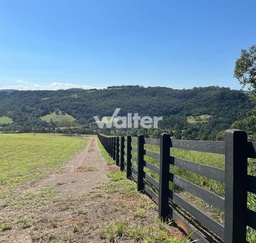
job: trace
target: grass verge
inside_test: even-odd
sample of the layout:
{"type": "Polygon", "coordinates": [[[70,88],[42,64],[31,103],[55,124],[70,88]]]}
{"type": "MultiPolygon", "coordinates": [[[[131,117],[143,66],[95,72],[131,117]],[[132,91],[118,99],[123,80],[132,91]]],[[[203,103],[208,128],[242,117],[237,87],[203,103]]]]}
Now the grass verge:
{"type": "MultiPolygon", "coordinates": [[[[149,242],[180,243],[191,242],[188,237],[186,237],[179,232],[178,229],[172,226],[172,222],[166,223],[158,219],[157,210],[157,205],[149,198],[145,194],[139,193],[136,189],[136,182],[126,179],[126,173],[119,171],[118,166],[107,175],[111,181],[104,185],[104,190],[112,196],[116,194],[121,194],[122,200],[120,210],[125,210],[128,215],[128,208],[132,206],[132,212],[129,216],[129,218],[134,220],[125,220],[123,219],[115,220],[110,224],[105,226],[101,233],[100,238],[109,242],[121,242],[129,240],[133,242],[149,242]],[[127,207],[127,209],[123,208],[127,207]]],[[[114,164],[112,159],[105,150],[99,141],[100,150],[103,156],[110,164],[114,164]]]]}
{"type": "Polygon", "coordinates": [[[81,150],[86,144],[86,139],[79,137],[70,137],[57,135],[41,134],[0,134],[0,198],[6,197],[6,192],[23,183],[34,180],[44,178],[73,156],[77,152],[81,150]]]}

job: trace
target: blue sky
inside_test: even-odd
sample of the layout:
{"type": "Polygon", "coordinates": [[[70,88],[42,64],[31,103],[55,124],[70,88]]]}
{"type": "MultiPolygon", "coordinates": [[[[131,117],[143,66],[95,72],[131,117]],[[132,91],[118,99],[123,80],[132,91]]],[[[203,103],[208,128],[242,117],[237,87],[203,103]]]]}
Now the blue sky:
{"type": "Polygon", "coordinates": [[[213,1],[207,0],[74,0],[0,0],[0,89],[6,88],[27,89],[57,89],[77,87],[88,88],[98,88],[116,85],[164,86],[179,89],[203,86],[212,86],[229,87],[233,89],[240,89],[241,85],[233,76],[235,61],[239,57],[241,49],[247,49],[256,42],[255,12],[256,6],[256,0],[217,0],[213,1]]]}

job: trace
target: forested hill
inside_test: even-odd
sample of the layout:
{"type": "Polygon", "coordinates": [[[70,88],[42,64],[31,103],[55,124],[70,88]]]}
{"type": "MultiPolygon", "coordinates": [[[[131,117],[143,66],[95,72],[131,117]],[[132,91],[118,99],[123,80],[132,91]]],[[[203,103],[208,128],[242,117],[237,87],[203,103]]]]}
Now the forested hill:
{"type": "Polygon", "coordinates": [[[52,91],[22,91],[4,90],[0,91],[0,117],[6,116],[12,119],[12,127],[16,125],[22,127],[27,126],[34,127],[45,126],[45,123],[40,118],[55,111],[62,112],[71,116],[76,119],[77,124],[83,125],[87,125],[94,121],[93,116],[111,116],[116,108],[121,108],[119,115],[125,115],[128,113],[139,113],[139,115],[158,116],[177,116],[181,117],[196,116],[207,114],[213,118],[220,119],[227,125],[237,120],[243,110],[250,108],[249,96],[240,91],[228,89],[230,88],[210,87],[203,87],[190,89],[178,90],[169,88],[159,87],[121,86],[113,86],[105,89],[97,90],[96,89],[90,90],[75,89],[52,91]]]}

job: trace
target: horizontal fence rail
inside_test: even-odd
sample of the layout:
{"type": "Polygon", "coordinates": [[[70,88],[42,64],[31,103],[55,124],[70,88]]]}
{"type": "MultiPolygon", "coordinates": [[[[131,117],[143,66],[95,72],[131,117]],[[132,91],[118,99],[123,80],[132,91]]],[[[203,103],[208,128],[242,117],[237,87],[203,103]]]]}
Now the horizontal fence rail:
{"type": "Polygon", "coordinates": [[[228,242],[235,243],[246,242],[246,230],[248,226],[255,230],[256,228],[256,212],[247,207],[247,197],[248,193],[252,193],[256,194],[256,177],[247,174],[247,170],[248,158],[256,158],[256,143],[248,142],[246,133],[239,130],[227,130],[225,133],[225,141],[204,141],[174,140],[167,134],[161,135],[160,139],[145,138],[142,134],[135,138],[130,136],[124,137],[106,137],[100,134],[98,135],[99,139],[106,150],[120,168],[120,170],[126,171],[126,178],[134,180],[137,184],[137,190],[142,191],[152,198],[158,205],[158,209],[159,217],[164,220],[171,218],[194,240],[199,240],[199,242],[228,242]],[[176,157],[175,150],[190,151],[203,153],[218,154],[223,157],[223,168],[215,167],[206,163],[198,162],[188,159],[176,157]],[[221,220],[206,212],[206,208],[223,216],[221,220]],[[223,192],[216,191],[216,187],[223,188],[223,192]],[[183,174],[198,178],[196,180],[190,179],[190,177],[183,174]],[[197,202],[204,207],[198,207],[197,202]]]}

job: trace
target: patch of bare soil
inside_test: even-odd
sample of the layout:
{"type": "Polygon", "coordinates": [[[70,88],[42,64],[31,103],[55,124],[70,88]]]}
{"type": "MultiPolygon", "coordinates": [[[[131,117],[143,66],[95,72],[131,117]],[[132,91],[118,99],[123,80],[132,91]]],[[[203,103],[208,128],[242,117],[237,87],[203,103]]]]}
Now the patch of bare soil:
{"type": "MultiPolygon", "coordinates": [[[[126,182],[126,189],[122,191],[118,187],[122,181],[110,181],[106,174],[114,167],[109,165],[101,155],[95,137],[89,137],[89,142],[84,151],[78,154],[65,165],[62,168],[61,173],[53,174],[48,178],[32,184],[27,188],[22,187],[15,191],[14,195],[1,202],[0,209],[0,242],[20,243],[41,242],[98,242],[141,242],[141,230],[158,228],[156,205],[148,198],[144,195],[136,191],[133,182],[126,182]]],[[[171,235],[183,237],[182,235],[176,228],[166,225],[166,237],[171,235]]]]}
{"type": "Polygon", "coordinates": [[[55,188],[58,193],[60,197],[71,196],[77,196],[82,195],[89,192],[93,188],[98,185],[108,181],[106,174],[108,167],[104,159],[101,155],[99,149],[97,145],[97,137],[88,137],[88,144],[84,150],[78,154],[65,165],[63,167],[60,174],[53,174],[48,178],[43,180],[36,184],[37,187],[42,188],[49,188],[47,187],[55,188]]]}

